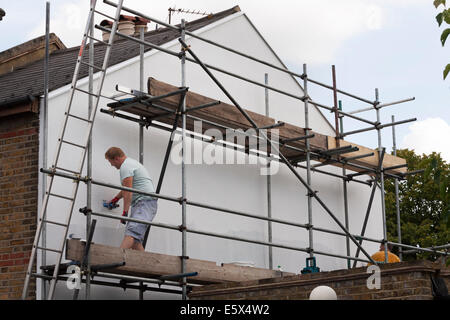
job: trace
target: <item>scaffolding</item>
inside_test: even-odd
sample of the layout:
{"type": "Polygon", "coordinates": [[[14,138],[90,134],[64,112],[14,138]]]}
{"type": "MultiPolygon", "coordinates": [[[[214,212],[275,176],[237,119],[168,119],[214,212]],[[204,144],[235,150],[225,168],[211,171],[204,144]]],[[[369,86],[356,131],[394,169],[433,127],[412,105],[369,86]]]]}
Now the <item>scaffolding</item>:
{"type": "MultiPolygon", "coordinates": [[[[377,88],[374,101],[369,100],[338,89],[336,81],[336,69],[332,68],[333,82],[331,86],[310,78],[305,63],[302,75],[204,38],[193,32],[187,30],[184,19],[178,26],[171,25],[122,5],[122,0],[117,4],[107,0],[102,2],[117,9],[112,28],[107,28],[94,24],[94,14],[111,17],[95,9],[96,1],[92,0],[84,38],[79,54],[77,66],[80,62],[89,66],[89,90],[84,91],[73,86],[73,90],[89,95],[89,127],[86,153],[81,162],[81,169],[75,172],[57,167],[57,160],[50,169],[42,168],[41,172],[53,178],[60,177],[76,182],[75,197],[79,182],[87,183],[87,207],[79,210],[86,215],[86,249],[83,260],[79,264],[85,278],[81,280],[86,284],[86,299],[90,299],[90,285],[100,285],[127,288],[139,290],[141,300],[146,290],[180,294],[185,300],[191,287],[188,280],[197,274],[186,273],[187,247],[187,233],[192,233],[267,246],[269,250],[269,268],[273,269],[272,248],[281,248],[307,253],[311,259],[316,255],[324,255],[347,260],[348,269],[359,261],[377,264],[363,248],[363,241],[385,244],[385,263],[388,258],[387,244],[399,247],[403,254],[420,251],[447,255],[448,245],[431,248],[421,248],[402,244],[400,230],[398,242],[387,241],[384,180],[394,178],[396,185],[395,191],[397,211],[397,224],[400,229],[400,219],[398,181],[404,180],[408,175],[421,173],[421,171],[400,173],[391,173],[395,169],[406,166],[384,167],[383,162],[386,150],[382,147],[381,130],[392,126],[394,152],[396,156],[395,126],[417,120],[411,119],[382,124],[380,114],[382,108],[414,100],[414,98],[381,104],[377,88]],[[272,218],[271,191],[271,176],[267,175],[267,197],[268,211],[266,217],[192,201],[186,197],[186,142],[189,137],[237,151],[234,146],[189,133],[186,127],[188,119],[204,121],[215,128],[235,130],[222,124],[194,117],[190,113],[194,110],[209,108],[217,104],[210,104],[187,108],[186,103],[186,61],[199,65],[209,77],[227,97],[258,134],[257,138],[268,143],[271,149],[266,154],[256,153],[249,148],[243,152],[268,160],[268,168],[273,160],[286,165],[307,191],[308,224],[272,218]],[[121,106],[113,110],[101,109],[102,113],[137,123],[139,127],[139,161],[144,163],[144,128],[154,127],[171,133],[155,194],[92,179],[92,127],[100,98],[106,98],[121,106]],[[94,216],[126,221],[133,221],[156,227],[182,232],[181,255],[181,269],[179,274],[153,278],[126,276],[101,271],[115,266],[92,266],[89,261],[89,250],[96,223],[94,216]],[[274,141],[267,131],[285,125],[281,123],[261,128],[210,71],[219,72],[265,89],[265,104],[267,117],[269,112],[268,93],[272,91],[300,101],[304,104],[305,135],[291,140],[305,140],[305,148],[294,147],[274,141]],[[101,94],[104,76],[108,62],[106,57],[102,69],[103,76],[97,95],[93,89],[94,59],[95,43],[108,46],[108,53],[112,48],[115,35],[136,42],[140,45],[140,90],[116,87],[123,94],[134,98],[119,100],[118,96],[106,97],[101,94]],[[142,194],[181,205],[182,222],[180,226],[145,221],[91,211],[91,189],[93,185],[142,194]],[[221,68],[203,63],[190,46],[186,44],[186,35],[237,55],[264,65],[303,81],[304,96],[299,96],[271,86],[266,73],[264,83],[252,80],[221,68]],[[187,206],[196,207],[266,221],[268,238],[267,242],[194,229],[186,225],[187,206]],[[179,58],[181,62],[181,84],[180,89],[161,96],[152,96],[144,92],[144,52],[145,46],[179,58]],[[175,52],[146,41],[142,28],[139,37],[127,36],[117,30],[117,22],[122,10],[180,33],[181,52],[175,52]],[[336,148],[326,151],[319,151],[311,147],[310,140],[314,135],[309,127],[309,108],[310,104],[334,113],[335,124],[336,148]],[[345,222],[341,222],[312,187],[311,172],[322,173],[342,180],[345,222]],[[347,185],[350,181],[372,187],[361,233],[357,235],[349,233],[347,185]],[[376,129],[378,137],[378,164],[376,168],[361,165],[353,161],[375,155],[371,153],[353,157],[342,156],[358,149],[351,146],[339,146],[339,140],[347,136],[376,129]],[[181,135],[182,147],[181,184],[181,197],[168,196],[160,193],[175,134],[181,135]],[[272,241],[272,227],[274,223],[307,229],[309,246],[305,248],[290,246],[272,241]],[[345,237],[347,254],[341,255],[314,249],[314,232],[328,233],[345,237]],[[383,229],[383,239],[366,238],[365,233],[375,193],[380,188],[383,229]],[[340,231],[314,227],[312,207],[313,201],[317,202],[339,227],[340,231]],[[330,107],[314,101],[308,95],[308,84],[314,84],[333,91],[334,105],[330,107]],[[125,114],[127,104],[139,104],[156,108],[164,112],[151,120],[144,115],[133,117],[125,114]],[[338,97],[338,93],[365,103],[368,107],[350,112],[343,112],[338,97]],[[345,132],[343,128],[343,120],[345,116],[371,125],[364,129],[345,132]],[[179,105],[176,111],[161,106],[156,103],[169,96],[179,96],[179,105]],[[318,168],[330,164],[341,164],[342,176],[318,168]],[[94,28],[111,34],[108,43],[94,38],[94,28]],[[375,111],[377,120],[373,122],[355,115],[364,111],[375,111]],[[175,115],[173,127],[162,125],[153,121],[175,115]],[[297,152],[299,156],[288,159],[280,150],[281,145],[297,152]],[[121,280],[120,284],[93,280],[93,276],[121,280]],[[150,287],[143,283],[181,287],[179,290],[150,287]],[[87,159],[87,176],[83,177],[79,174],[83,168],[85,155],[87,159]],[[83,62],[84,48],[89,46],[89,63],[83,62]],[[350,241],[358,248],[354,257],[350,252],[350,241]],[[363,181],[355,178],[367,174],[371,175],[372,179],[363,181]],[[306,181],[298,172],[296,168],[306,169],[306,181]],[[357,168],[359,172],[348,174],[345,168],[357,168]],[[313,165],[314,159],[323,163],[313,165]],[[361,251],[365,257],[359,257],[361,251]]],[[[45,232],[41,235],[44,223],[53,223],[46,219],[48,197],[53,196],[50,182],[42,209],[28,270],[22,298],[26,298],[30,277],[52,281],[48,298],[53,299],[56,281],[69,278],[61,274],[68,266],[60,266],[59,262],[54,266],[45,266],[45,251],[57,251],[37,245],[45,238],[45,232]],[[44,273],[32,272],[36,250],[43,250],[44,273]]],[[[73,85],[77,83],[79,68],[75,68],[73,85]]],[[[76,117],[70,114],[70,101],[65,117],[76,117]]],[[[60,139],[58,153],[62,143],[67,142],[60,139]]],[[[78,298],[78,291],[74,291],[74,298],[78,298]]],[[[144,242],[144,248],[148,235],[148,230],[144,242]]],[[[64,250],[64,242],[59,254],[64,250]]],[[[68,223],[73,210],[72,205],[68,223]]]]}

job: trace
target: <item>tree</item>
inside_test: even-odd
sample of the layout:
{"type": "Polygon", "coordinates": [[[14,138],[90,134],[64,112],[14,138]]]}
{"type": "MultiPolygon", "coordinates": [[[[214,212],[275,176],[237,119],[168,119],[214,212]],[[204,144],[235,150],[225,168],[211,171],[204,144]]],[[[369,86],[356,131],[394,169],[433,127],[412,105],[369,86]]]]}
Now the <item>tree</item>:
{"type": "MultiPolygon", "coordinates": [[[[437,22],[439,26],[440,27],[444,21],[446,24],[450,24],[450,9],[446,9],[446,0],[434,0],[433,3],[436,9],[440,6],[444,6],[444,7],[443,11],[439,13],[436,17],[437,22]]],[[[444,46],[447,39],[450,34],[450,28],[446,28],[443,32],[441,36],[441,40],[442,46],[444,46]]],[[[450,64],[448,64],[444,70],[443,75],[445,80],[447,76],[450,71],[450,64]]]]}
{"type": "MultiPolygon", "coordinates": [[[[409,149],[397,150],[397,156],[406,159],[410,171],[425,169],[424,173],[408,176],[406,180],[399,182],[399,196],[401,223],[402,243],[414,246],[418,245],[423,248],[447,244],[450,238],[450,165],[437,153],[419,156],[409,149]]],[[[395,199],[395,187],[393,179],[385,181],[386,197],[386,213],[388,237],[389,241],[397,242],[398,238],[397,229],[397,219],[395,199]]],[[[403,256],[404,260],[427,259],[434,260],[440,257],[430,253],[421,253],[403,256]]]]}

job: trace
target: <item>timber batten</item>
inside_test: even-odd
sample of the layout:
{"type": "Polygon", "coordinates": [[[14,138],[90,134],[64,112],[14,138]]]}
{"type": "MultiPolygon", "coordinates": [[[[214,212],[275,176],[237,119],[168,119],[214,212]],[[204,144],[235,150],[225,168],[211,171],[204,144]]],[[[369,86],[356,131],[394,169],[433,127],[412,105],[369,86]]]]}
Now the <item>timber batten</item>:
{"type": "MultiPolygon", "coordinates": [[[[90,249],[90,265],[104,265],[125,262],[125,266],[103,270],[109,273],[149,278],[156,278],[169,275],[178,274],[181,269],[181,261],[180,257],[156,253],[144,252],[128,249],[123,249],[115,247],[92,243],[90,249]]],[[[197,272],[198,276],[187,278],[187,282],[195,284],[210,284],[231,283],[250,280],[256,280],[280,277],[280,273],[275,270],[270,270],[259,268],[240,266],[229,264],[218,265],[214,262],[195,259],[188,259],[186,262],[186,273],[197,272]]],[[[85,250],[86,243],[79,240],[71,239],[66,242],[66,260],[82,261],[85,250]]],[[[283,272],[283,276],[295,275],[291,273],[283,272]]]]}

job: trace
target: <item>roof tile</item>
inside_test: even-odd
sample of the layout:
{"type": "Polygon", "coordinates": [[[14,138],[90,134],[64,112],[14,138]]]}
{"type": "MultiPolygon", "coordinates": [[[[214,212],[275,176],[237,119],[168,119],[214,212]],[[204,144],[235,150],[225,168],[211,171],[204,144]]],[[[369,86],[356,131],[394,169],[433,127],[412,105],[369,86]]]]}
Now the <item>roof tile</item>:
{"type": "MultiPolygon", "coordinates": [[[[34,96],[41,96],[44,92],[44,61],[43,59],[18,69],[13,72],[0,76],[0,105],[7,105],[9,101],[24,97],[29,95],[34,96]]],[[[78,53],[80,47],[74,47],[67,49],[58,51],[51,54],[49,60],[49,92],[71,83],[78,53]]],[[[130,59],[139,55],[140,51],[139,45],[131,40],[118,38],[114,44],[110,59],[109,67],[130,59]]],[[[177,38],[180,35],[174,30],[166,28],[159,28],[161,29],[146,32],[145,37],[145,41],[155,44],[160,46],[177,38]]],[[[189,31],[194,31],[237,12],[236,7],[187,23],[186,26],[189,31]]],[[[94,65],[102,66],[103,62],[106,45],[99,43],[95,45],[94,61],[94,65]]],[[[83,64],[80,68],[79,79],[88,76],[88,67],[83,64]]],[[[87,46],[84,56],[87,57],[89,50],[87,46]]],[[[146,52],[151,50],[151,48],[146,48],[146,52]]]]}

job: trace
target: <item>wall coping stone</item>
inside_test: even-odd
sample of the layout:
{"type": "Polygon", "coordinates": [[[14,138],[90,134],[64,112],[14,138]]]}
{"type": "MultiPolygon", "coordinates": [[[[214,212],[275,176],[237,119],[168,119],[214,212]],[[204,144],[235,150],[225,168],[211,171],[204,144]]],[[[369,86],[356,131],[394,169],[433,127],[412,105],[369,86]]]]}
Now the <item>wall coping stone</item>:
{"type": "MultiPolygon", "coordinates": [[[[358,268],[337,270],[325,272],[306,274],[300,274],[293,276],[256,280],[234,283],[218,284],[194,287],[188,297],[197,297],[214,295],[233,294],[241,292],[247,292],[261,290],[286,288],[294,286],[325,285],[328,283],[353,280],[362,278],[367,279],[370,275],[367,271],[367,267],[360,267],[358,268]]],[[[440,277],[450,277],[450,268],[430,261],[421,260],[419,261],[403,262],[399,263],[379,265],[381,270],[381,277],[386,276],[417,272],[424,272],[433,274],[440,270],[440,277]]]]}

